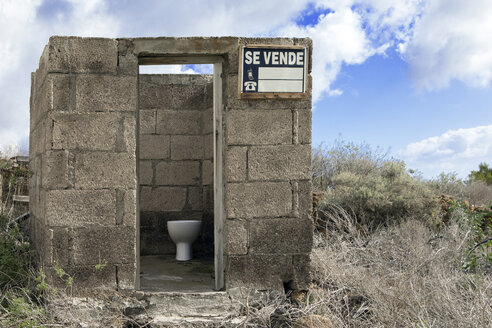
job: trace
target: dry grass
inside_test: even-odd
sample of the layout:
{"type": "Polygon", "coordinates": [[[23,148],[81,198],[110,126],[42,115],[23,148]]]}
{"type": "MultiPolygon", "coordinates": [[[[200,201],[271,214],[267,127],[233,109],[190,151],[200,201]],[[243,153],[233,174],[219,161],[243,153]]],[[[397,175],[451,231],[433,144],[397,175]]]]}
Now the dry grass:
{"type": "Polygon", "coordinates": [[[353,219],[340,208],[335,208],[329,216],[331,221],[322,237],[326,246],[316,248],[313,252],[313,263],[316,286],[311,293],[311,299],[323,303],[314,311],[330,318],[336,327],[490,327],[492,323],[492,280],[489,273],[469,274],[462,271],[460,263],[463,257],[468,236],[456,223],[445,228],[437,235],[418,220],[409,219],[396,226],[381,229],[368,235],[359,229],[353,219]]]}

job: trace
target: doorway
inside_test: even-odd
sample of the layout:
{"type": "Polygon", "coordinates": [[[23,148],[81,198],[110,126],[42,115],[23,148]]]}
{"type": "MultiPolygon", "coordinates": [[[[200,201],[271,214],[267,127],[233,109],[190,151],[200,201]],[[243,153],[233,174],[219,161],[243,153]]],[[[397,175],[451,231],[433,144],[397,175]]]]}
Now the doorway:
{"type": "Polygon", "coordinates": [[[137,170],[139,190],[137,233],[139,254],[137,263],[138,277],[137,288],[146,291],[199,292],[223,289],[223,240],[222,231],[224,214],[223,203],[223,180],[222,163],[223,159],[222,122],[222,60],[219,56],[202,58],[140,58],[138,116],[137,170]],[[192,245],[193,257],[191,261],[179,261],[175,260],[176,248],[167,231],[167,222],[175,220],[201,220],[201,234],[192,245]],[[185,64],[184,68],[174,64],[185,64]]]}

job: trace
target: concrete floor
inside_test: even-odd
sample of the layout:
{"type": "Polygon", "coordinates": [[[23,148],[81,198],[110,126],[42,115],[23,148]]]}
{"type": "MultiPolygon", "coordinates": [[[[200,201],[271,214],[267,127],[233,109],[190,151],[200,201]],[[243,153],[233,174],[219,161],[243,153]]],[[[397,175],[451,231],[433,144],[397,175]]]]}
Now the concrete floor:
{"type": "Polygon", "coordinates": [[[177,261],[174,256],[140,256],[140,282],[141,290],[153,292],[206,292],[213,291],[214,285],[214,264],[213,260],[193,259],[189,261],[177,261]]]}

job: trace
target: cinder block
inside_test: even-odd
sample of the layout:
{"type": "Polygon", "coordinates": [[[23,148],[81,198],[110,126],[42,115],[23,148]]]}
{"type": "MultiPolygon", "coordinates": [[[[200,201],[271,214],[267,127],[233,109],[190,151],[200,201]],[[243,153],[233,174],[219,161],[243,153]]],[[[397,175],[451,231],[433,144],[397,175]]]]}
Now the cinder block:
{"type": "Polygon", "coordinates": [[[89,265],[87,266],[62,266],[62,268],[68,275],[60,278],[57,274],[53,266],[45,266],[43,270],[47,276],[46,280],[49,285],[55,288],[66,289],[66,280],[69,276],[73,278],[73,284],[70,291],[72,297],[83,296],[93,293],[94,289],[101,288],[116,289],[115,265],[107,265],[100,268],[96,268],[95,265],[89,265]]]}
{"type": "Polygon", "coordinates": [[[306,110],[299,110],[298,113],[298,137],[299,143],[304,144],[310,144],[312,139],[312,111],[308,109],[306,110]]]}
{"type": "Polygon", "coordinates": [[[140,211],[181,211],[185,205],[186,199],[186,187],[159,187],[155,188],[147,187],[142,187],[140,194],[140,211]]]}
{"type": "Polygon", "coordinates": [[[152,110],[140,110],[139,113],[139,133],[142,134],[155,134],[156,132],[156,111],[152,110]]]}
{"type": "Polygon", "coordinates": [[[77,114],[79,113],[54,113],[49,116],[52,123],[52,138],[50,143],[53,149],[82,150],[114,150],[116,145],[117,137],[122,119],[117,114],[107,113],[77,114]]]}
{"type": "Polygon", "coordinates": [[[311,180],[307,181],[298,181],[298,207],[297,211],[300,218],[312,218],[312,184],[311,180]]]}
{"type": "Polygon", "coordinates": [[[284,283],[290,282],[294,279],[292,260],[290,256],[277,254],[275,255],[231,255],[227,257],[226,267],[227,277],[226,283],[228,289],[236,287],[242,287],[253,288],[259,290],[273,290],[284,291],[284,283]]]}
{"type": "Polygon", "coordinates": [[[205,86],[212,81],[212,77],[205,75],[184,75],[180,76],[172,75],[141,75],[139,89],[139,107],[145,109],[154,109],[181,110],[185,109],[192,110],[203,110],[212,107],[212,98],[206,96],[206,91],[205,86]]]}
{"type": "Polygon", "coordinates": [[[201,111],[193,110],[157,110],[157,134],[193,134],[197,135],[201,133],[201,111]]]}
{"type": "Polygon", "coordinates": [[[37,124],[43,115],[50,111],[70,111],[71,107],[70,100],[71,88],[74,88],[71,78],[66,74],[47,74],[44,79],[40,80],[39,82],[42,86],[37,86],[33,93],[34,98],[32,102],[31,111],[31,130],[37,124]]]}
{"type": "Polygon", "coordinates": [[[213,184],[214,180],[213,178],[214,174],[214,166],[212,161],[210,160],[204,160],[202,163],[202,184],[205,185],[209,185],[213,184]]]}
{"type": "Polygon", "coordinates": [[[243,255],[248,253],[248,225],[247,221],[243,220],[227,220],[226,223],[226,253],[230,255],[243,255]]]}
{"type": "Polygon", "coordinates": [[[228,145],[255,145],[278,144],[292,144],[292,115],[291,111],[280,110],[248,111],[242,111],[236,110],[227,112],[226,118],[227,132],[227,136],[226,140],[228,145]]]}
{"type": "Polygon", "coordinates": [[[117,58],[118,51],[117,46],[117,42],[115,39],[101,38],[63,37],[54,36],[50,38],[47,51],[47,72],[62,72],[89,73],[116,72],[117,58]]]}
{"type": "Polygon", "coordinates": [[[136,263],[132,263],[128,264],[116,264],[116,268],[117,288],[124,290],[135,290],[136,274],[137,270],[136,269],[136,263]]]}
{"type": "Polygon", "coordinates": [[[225,164],[225,169],[226,181],[230,182],[245,181],[247,177],[246,178],[247,152],[247,147],[228,147],[225,155],[226,159],[225,164]]]}
{"type": "Polygon", "coordinates": [[[214,117],[213,112],[213,108],[209,108],[211,109],[207,109],[202,112],[202,134],[213,134],[214,130],[213,129],[214,117]]]}
{"type": "Polygon", "coordinates": [[[249,245],[250,253],[255,254],[290,254],[309,253],[312,247],[313,229],[312,221],[308,219],[288,218],[281,218],[279,219],[259,219],[251,221],[250,230],[250,238],[249,245]]]}
{"type": "Polygon", "coordinates": [[[200,161],[172,161],[170,162],[160,162],[156,165],[155,182],[156,185],[198,185],[200,181],[200,161]]]}
{"type": "Polygon", "coordinates": [[[202,210],[203,208],[203,203],[202,188],[200,187],[188,187],[188,195],[187,208],[193,210],[202,210]]]}
{"type": "Polygon", "coordinates": [[[136,190],[125,190],[123,199],[124,201],[123,209],[124,209],[123,213],[123,217],[122,224],[128,226],[136,227],[137,219],[136,205],[137,203],[137,195],[136,190]]]}
{"type": "Polygon", "coordinates": [[[71,241],[72,237],[70,228],[50,228],[46,229],[48,236],[50,245],[49,250],[45,250],[46,254],[50,254],[49,259],[47,255],[44,259],[45,261],[44,265],[54,265],[65,266],[70,265],[72,261],[71,254],[72,248],[71,241]]]}
{"type": "Polygon", "coordinates": [[[70,174],[73,169],[72,165],[73,157],[68,151],[60,150],[62,151],[49,151],[43,156],[42,177],[42,184],[43,188],[48,189],[65,189],[71,187],[72,183],[70,174]]]}
{"type": "Polygon", "coordinates": [[[46,136],[47,132],[46,125],[46,119],[41,119],[35,128],[30,132],[29,139],[29,149],[30,157],[43,154],[45,152],[47,144],[46,141],[46,136]]]}
{"type": "Polygon", "coordinates": [[[140,159],[166,159],[170,157],[170,142],[171,138],[167,135],[141,135],[139,138],[139,153],[140,159]]]}
{"type": "Polygon", "coordinates": [[[134,113],[127,115],[123,118],[123,135],[119,134],[119,138],[117,139],[116,150],[118,152],[126,152],[134,154],[136,157],[136,133],[137,135],[136,128],[136,118],[134,113]]]}
{"type": "Polygon", "coordinates": [[[214,192],[213,185],[211,185],[202,188],[203,200],[203,209],[205,212],[212,213],[214,212],[214,192]]]}
{"type": "Polygon", "coordinates": [[[139,74],[139,70],[138,57],[132,52],[133,46],[132,41],[127,39],[118,39],[118,58],[117,75],[131,75],[135,76],[139,74]]]}
{"type": "Polygon", "coordinates": [[[151,185],[153,180],[153,174],[152,161],[140,161],[139,164],[139,185],[151,185]]]}
{"type": "Polygon", "coordinates": [[[207,135],[203,135],[203,148],[204,146],[203,152],[204,150],[203,158],[213,160],[214,156],[214,136],[213,134],[209,134],[207,135]]]}
{"type": "Polygon", "coordinates": [[[280,180],[303,179],[311,179],[311,149],[309,145],[276,145],[278,146],[251,147],[248,154],[249,180],[280,180]]]}
{"type": "Polygon", "coordinates": [[[137,105],[137,77],[129,76],[93,75],[78,75],[76,83],[76,111],[81,112],[110,111],[136,111],[137,105]]]}
{"type": "Polygon", "coordinates": [[[172,135],[171,138],[171,159],[175,160],[196,159],[202,159],[204,154],[203,137],[199,135],[198,136],[172,135]]]}
{"type": "Polygon", "coordinates": [[[102,227],[80,228],[75,229],[73,233],[73,253],[75,265],[92,265],[108,263],[135,263],[136,259],[136,231],[134,227],[124,226],[115,226],[111,227],[102,227]]]}
{"type": "Polygon", "coordinates": [[[52,226],[63,226],[72,227],[92,225],[104,225],[109,226],[115,224],[115,190],[53,190],[46,193],[46,213],[47,225],[52,226]]]}
{"type": "Polygon", "coordinates": [[[312,282],[311,277],[311,260],[309,254],[301,254],[292,256],[293,272],[293,279],[290,285],[291,288],[295,290],[308,290],[312,282]]]}
{"type": "Polygon", "coordinates": [[[256,182],[254,183],[230,183],[226,185],[226,209],[228,218],[242,218],[265,217],[271,217],[288,216],[292,209],[292,192],[290,183],[286,182],[256,182]]]}
{"type": "Polygon", "coordinates": [[[90,152],[77,154],[75,158],[75,189],[121,188],[122,189],[136,189],[136,159],[133,154],[121,153],[90,152]]]}

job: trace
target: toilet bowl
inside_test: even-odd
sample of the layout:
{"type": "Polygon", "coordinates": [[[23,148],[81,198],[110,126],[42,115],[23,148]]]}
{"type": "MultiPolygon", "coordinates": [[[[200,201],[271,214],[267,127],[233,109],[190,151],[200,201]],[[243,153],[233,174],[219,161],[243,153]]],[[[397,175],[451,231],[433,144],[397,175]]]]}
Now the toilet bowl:
{"type": "Polygon", "coordinates": [[[171,238],[176,245],[176,260],[181,261],[186,261],[192,259],[192,244],[196,239],[199,235],[201,230],[201,221],[195,220],[180,220],[176,221],[168,221],[167,224],[168,231],[171,238]]]}

